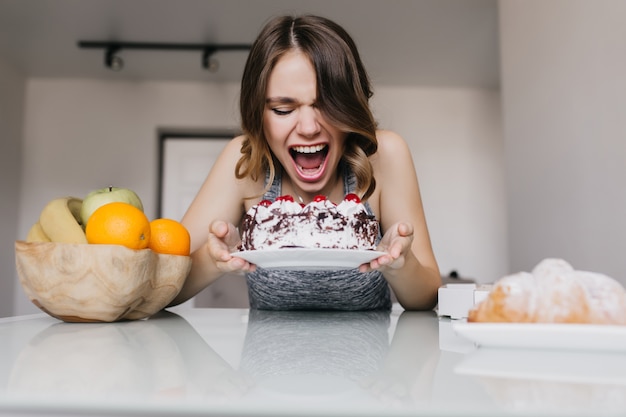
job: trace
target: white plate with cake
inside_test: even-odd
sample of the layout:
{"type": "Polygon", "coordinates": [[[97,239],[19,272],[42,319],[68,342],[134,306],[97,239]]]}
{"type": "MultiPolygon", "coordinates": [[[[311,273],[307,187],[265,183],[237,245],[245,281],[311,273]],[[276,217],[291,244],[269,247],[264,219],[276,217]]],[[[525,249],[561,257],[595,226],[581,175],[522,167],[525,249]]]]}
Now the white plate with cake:
{"type": "Polygon", "coordinates": [[[232,256],[240,257],[262,268],[271,269],[304,270],[332,270],[356,268],[360,265],[368,262],[384,254],[384,252],[369,250],[337,249],[282,248],[273,250],[259,250],[243,251],[232,253],[232,256]]]}
{"type": "Polygon", "coordinates": [[[384,254],[375,250],[380,236],[379,223],[368,211],[357,195],[350,193],[337,205],[323,196],[317,196],[312,202],[305,204],[296,203],[292,196],[284,195],[273,201],[264,200],[250,208],[244,217],[241,230],[242,239],[240,251],[232,254],[253,263],[262,268],[300,270],[343,269],[355,268],[384,254]]]}

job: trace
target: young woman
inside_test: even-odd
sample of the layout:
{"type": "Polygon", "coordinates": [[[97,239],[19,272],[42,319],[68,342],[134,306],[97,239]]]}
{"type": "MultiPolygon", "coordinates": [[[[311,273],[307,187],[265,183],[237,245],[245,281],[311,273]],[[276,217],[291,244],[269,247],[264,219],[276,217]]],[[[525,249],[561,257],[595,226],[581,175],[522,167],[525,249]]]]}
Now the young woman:
{"type": "Polygon", "coordinates": [[[430,241],[414,166],[408,146],[401,137],[390,131],[379,130],[369,107],[369,100],[372,95],[370,82],[353,41],[343,28],[332,21],[318,16],[283,17],[270,20],[253,44],[242,76],[240,106],[243,135],[232,140],[218,158],[182,221],[191,233],[193,266],[183,288],[173,304],[186,301],[227,272],[241,271],[246,273],[251,307],[262,309],[332,309],[355,310],[390,308],[390,287],[404,309],[430,309],[435,306],[440,275],[430,241]],[[350,191],[358,194],[370,212],[378,218],[383,233],[377,250],[387,252],[378,258],[353,270],[302,272],[262,269],[232,254],[240,242],[237,226],[248,209],[261,200],[289,194],[305,204],[321,193],[337,204],[350,191]]]}

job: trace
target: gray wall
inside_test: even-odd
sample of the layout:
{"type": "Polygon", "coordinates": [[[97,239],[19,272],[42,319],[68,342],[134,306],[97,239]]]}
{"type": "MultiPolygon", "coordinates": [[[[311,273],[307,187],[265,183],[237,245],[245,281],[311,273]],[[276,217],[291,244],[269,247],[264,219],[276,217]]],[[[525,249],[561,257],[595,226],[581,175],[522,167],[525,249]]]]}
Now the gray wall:
{"type": "Polygon", "coordinates": [[[500,1],[500,31],[502,74],[502,93],[508,197],[510,266],[512,270],[526,270],[545,256],[563,257],[577,268],[603,272],[626,284],[626,261],[624,239],[626,235],[626,125],[626,26],[626,2],[619,0],[551,0],[547,1],[500,1]]]}
{"type": "Polygon", "coordinates": [[[17,234],[18,222],[17,222],[20,197],[19,193],[21,173],[21,146],[25,81],[16,70],[0,60],[0,188],[0,252],[0,317],[12,315],[14,302],[14,279],[15,271],[14,248],[14,238],[17,234]]]}

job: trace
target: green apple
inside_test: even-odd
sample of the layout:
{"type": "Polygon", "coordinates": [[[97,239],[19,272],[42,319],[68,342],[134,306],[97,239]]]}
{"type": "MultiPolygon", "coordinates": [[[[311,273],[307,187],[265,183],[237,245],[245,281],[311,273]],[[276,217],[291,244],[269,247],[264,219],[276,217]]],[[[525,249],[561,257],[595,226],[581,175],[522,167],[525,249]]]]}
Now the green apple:
{"type": "Polygon", "coordinates": [[[143,211],[143,205],[137,194],[133,191],[127,188],[114,187],[110,186],[109,187],[95,190],[89,193],[83,200],[80,215],[82,222],[83,228],[86,227],[87,223],[93,212],[103,205],[114,202],[122,202],[130,204],[143,211]]]}

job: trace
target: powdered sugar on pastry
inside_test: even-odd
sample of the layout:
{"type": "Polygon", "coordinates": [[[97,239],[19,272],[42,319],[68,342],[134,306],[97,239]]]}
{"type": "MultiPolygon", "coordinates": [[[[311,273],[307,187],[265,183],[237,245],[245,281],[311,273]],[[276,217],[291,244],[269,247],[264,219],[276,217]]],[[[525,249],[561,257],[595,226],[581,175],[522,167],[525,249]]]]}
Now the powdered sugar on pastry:
{"type": "Polygon", "coordinates": [[[617,324],[626,325],[626,290],[619,282],[603,274],[576,270],[568,263],[561,259],[546,259],[538,264],[531,273],[523,272],[505,277],[496,282],[486,299],[469,311],[468,322],[519,322],[617,324]]]}
{"type": "Polygon", "coordinates": [[[621,284],[608,276],[597,273],[582,271],[577,271],[577,278],[581,283],[586,292],[592,314],[591,321],[597,323],[608,322],[622,324],[626,324],[626,293],[621,284]]]}

